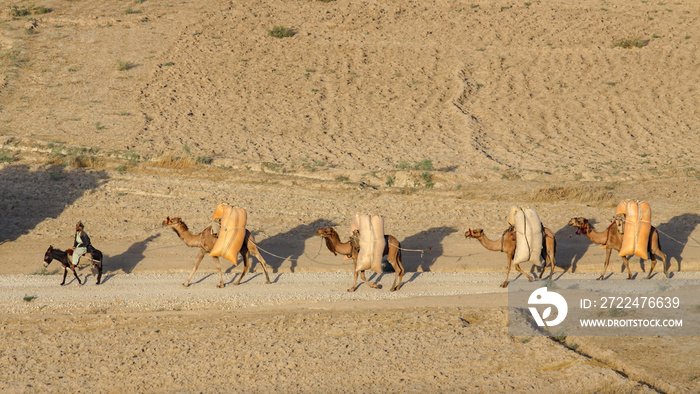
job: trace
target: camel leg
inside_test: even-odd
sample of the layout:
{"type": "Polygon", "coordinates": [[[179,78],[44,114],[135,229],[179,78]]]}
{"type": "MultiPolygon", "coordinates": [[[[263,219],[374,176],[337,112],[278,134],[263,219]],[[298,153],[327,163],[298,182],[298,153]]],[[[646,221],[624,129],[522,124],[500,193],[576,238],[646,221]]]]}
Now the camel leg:
{"type": "Polygon", "coordinates": [[[610,248],[606,248],[606,258],[604,266],[603,272],[600,277],[597,278],[597,280],[600,280],[604,279],[609,263],[610,258],[612,251],[612,249],[610,248]]]}
{"type": "Polygon", "coordinates": [[[654,253],[656,254],[660,257],[663,264],[664,270],[664,274],[667,276],[665,277],[669,277],[667,262],[667,256],[659,249],[654,253]]]}
{"type": "Polygon", "coordinates": [[[551,266],[549,278],[551,279],[553,275],[554,270],[556,263],[554,253],[553,251],[549,259],[550,261],[550,268],[551,266]]]}
{"type": "Polygon", "coordinates": [[[530,282],[531,282],[535,279],[527,273],[522,270],[519,264],[520,263],[516,264],[515,265],[516,270],[527,277],[530,282]]]}
{"type": "Polygon", "coordinates": [[[262,267],[265,275],[266,277],[266,284],[271,284],[271,282],[268,274],[266,262],[265,261],[258,249],[254,244],[250,245],[249,245],[248,249],[252,254],[258,261],[262,267]]]}
{"type": "Polygon", "coordinates": [[[364,270],[359,272],[362,279],[366,284],[372,288],[378,288],[378,284],[374,284],[368,281],[365,275],[365,271],[364,270]]]}
{"type": "Polygon", "coordinates": [[[216,256],[212,256],[212,257],[215,262],[216,266],[219,276],[220,281],[218,287],[219,288],[224,288],[222,271],[221,269],[221,265],[218,257],[216,256]]]}
{"type": "Polygon", "coordinates": [[[390,261],[395,272],[394,282],[392,286],[391,291],[396,291],[400,289],[402,284],[402,280],[404,273],[404,269],[401,262],[400,250],[396,257],[396,261],[390,261]]]}
{"type": "Polygon", "coordinates": [[[625,258],[623,255],[622,259],[625,266],[628,272],[628,280],[632,280],[633,278],[630,267],[629,262],[629,261],[626,256],[625,258]]]}
{"type": "Polygon", "coordinates": [[[242,254],[244,266],[241,275],[237,280],[234,285],[239,285],[244,275],[248,272],[250,263],[249,260],[249,254],[247,250],[246,251],[246,252],[242,254]]]}
{"type": "Polygon", "coordinates": [[[357,281],[359,273],[355,270],[353,271],[354,275],[354,281],[352,287],[347,290],[349,292],[354,292],[356,288],[357,281]]]}
{"type": "Polygon", "coordinates": [[[506,275],[505,280],[500,286],[500,287],[505,288],[508,286],[508,279],[509,273],[511,268],[512,256],[509,255],[508,257],[506,271],[506,275]]]}
{"type": "Polygon", "coordinates": [[[204,256],[205,252],[204,250],[200,249],[197,259],[193,267],[193,269],[190,275],[186,281],[183,285],[184,287],[188,287],[190,283],[190,282],[198,268],[204,256]]]}

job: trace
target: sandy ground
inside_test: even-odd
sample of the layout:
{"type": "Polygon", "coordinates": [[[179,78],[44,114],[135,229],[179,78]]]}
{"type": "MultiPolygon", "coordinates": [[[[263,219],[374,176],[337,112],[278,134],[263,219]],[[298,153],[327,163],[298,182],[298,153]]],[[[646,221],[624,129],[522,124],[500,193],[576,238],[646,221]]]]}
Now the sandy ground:
{"type": "MultiPolygon", "coordinates": [[[[506,291],[497,287],[502,275],[474,273],[423,273],[410,275],[401,292],[387,292],[392,279],[385,275],[379,280],[385,289],[375,290],[363,285],[354,294],[345,291],[349,278],[346,273],[290,273],[273,275],[273,284],[266,284],[259,273],[237,286],[230,285],[236,274],[226,276],[227,288],[218,289],[215,274],[198,275],[190,288],[181,287],[182,274],[110,274],[102,285],[95,286],[90,276],[82,287],[73,280],[63,287],[57,286],[58,276],[7,275],[0,277],[3,343],[0,355],[4,366],[0,374],[3,390],[27,392],[46,391],[152,391],[339,392],[551,391],[606,392],[694,392],[700,387],[692,375],[697,372],[697,342],[695,337],[634,338],[616,337],[567,337],[562,343],[546,337],[511,337],[507,335],[506,291]],[[647,357],[639,357],[641,347],[647,357]]],[[[609,281],[624,280],[620,274],[609,281]]],[[[682,276],[698,278],[694,272],[682,276]]]]}
{"type": "MultiPolygon", "coordinates": [[[[566,391],[599,392],[660,391],[699,392],[698,338],[568,338],[562,343],[543,338],[515,338],[507,336],[503,282],[505,256],[463,236],[469,228],[483,228],[490,239],[497,239],[506,226],[505,217],[512,205],[532,206],[557,237],[556,278],[595,278],[600,274],[606,252],[566,225],[571,217],[587,217],[604,231],[620,199],[648,200],[672,279],[700,272],[700,108],[697,89],[700,84],[700,5],[691,1],[666,2],[614,0],[599,3],[561,0],[514,3],[483,1],[235,1],[47,1],[40,3],[14,0],[0,8],[0,292],[3,337],[0,388],[9,391],[363,391],[566,391]],[[160,223],[167,217],[181,217],[195,234],[208,226],[213,208],[223,200],[247,209],[248,223],[275,281],[264,286],[259,262],[254,261],[255,276],[239,287],[230,285],[241,268],[224,262],[227,288],[215,289],[214,263],[206,257],[191,289],[181,288],[197,254],[160,223]],[[383,215],[386,230],[402,243],[406,288],[389,294],[391,274],[382,275],[383,290],[360,289],[349,295],[352,265],[329,252],[314,234],[321,227],[334,226],[345,240],[351,219],[357,211],[383,215]],[[72,245],[72,228],[79,219],[105,257],[105,283],[59,286],[57,262],[44,271],[40,260],[50,244],[62,250],[72,245]],[[294,36],[278,39],[267,34],[275,25],[292,29],[294,36]],[[642,47],[622,48],[614,43],[637,38],[642,47]]],[[[608,272],[610,285],[623,278],[621,260],[614,254],[608,272]]],[[[631,271],[639,281],[650,262],[633,258],[631,271]]]]}

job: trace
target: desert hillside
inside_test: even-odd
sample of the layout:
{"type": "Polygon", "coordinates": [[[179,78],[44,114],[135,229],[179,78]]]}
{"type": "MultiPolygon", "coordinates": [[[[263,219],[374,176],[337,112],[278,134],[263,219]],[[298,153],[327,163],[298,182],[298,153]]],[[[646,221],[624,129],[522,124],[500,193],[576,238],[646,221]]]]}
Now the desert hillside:
{"type": "MultiPolygon", "coordinates": [[[[2,250],[14,262],[2,268],[9,272],[31,272],[47,244],[70,245],[70,231],[76,220],[85,220],[95,241],[110,257],[115,270],[153,270],[189,250],[161,223],[166,216],[181,216],[195,232],[205,227],[215,203],[223,199],[249,209],[249,226],[263,247],[277,256],[276,269],[347,270],[344,262],[317,264],[320,258],[335,261],[312,235],[319,227],[333,225],[344,231],[358,210],[385,215],[387,229],[416,252],[406,254],[408,269],[423,271],[445,269],[502,271],[502,257],[463,237],[466,228],[484,228],[489,236],[497,237],[506,225],[503,218],[512,204],[531,204],[560,239],[561,268],[575,270],[578,262],[593,261],[591,271],[600,269],[600,250],[565,226],[572,216],[586,216],[606,226],[613,206],[623,197],[648,200],[675,268],[696,262],[700,157],[699,68],[700,6],[695,2],[607,1],[603,3],[559,0],[530,2],[454,1],[421,2],[275,1],[198,2],[130,1],[46,1],[40,4],[17,0],[2,8],[0,28],[0,106],[2,250]]],[[[188,269],[189,261],[166,266],[177,270],[188,269]]]]}
{"type": "MultiPolygon", "coordinates": [[[[507,333],[507,289],[502,289],[507,256],[497,248],[511,205],[532,206],[557,239],[554,279],[596,280],[603,269],[606,251],[568,225],[571,218],[582,217],[604,232],[621,199],[649,201],[666,265],[630,258],[634,284],[650,274],[651,284],[697,278],[700,267],[700,3],[696,0],[435,0],[234,0],[4,0],[0,7],[0,327],[4,340],[0,348],[0,389],[12,392],[78,391],[411,392],[491,391],[698,392],[698,341],[692,337],[513,337],[507,333]],[[214,261],[206,256],[188,288],[181,286],[193,268],[198,248],[188,248],[163,221],[178,216],[195,235],[211,223],[212,211],[221,200],[246,208],[247,225],[270,271],[271,283],[266,285],[259,260],[238,287],[243,267],[223,261],[225,288],[218,288],[214,261]],[[394,273],[370,274],[379,290],[362,283],[351,293],[353,263],[330,251],[315,231],[332,225],[346,241],[352,217],[359,212],[383,215],[386,232],[400,240],[405,274],[399,292],[389,292],[394,273]],[[41,264],[48,247],[71,248],[79,219],[104,258],[103,284],[84,268],[60,286],[62,266],[41,264]],[[494,243],[489,250],[464,233],[480,227],[494,243]]],[[[603,283],[613,289],[628,276],[614,252],[603,283]]],[[[538,266],[522,263],[524,271],[538,275],[538,266]]],[[[527,280],[513,268],[509,281],[527,280]]]]}

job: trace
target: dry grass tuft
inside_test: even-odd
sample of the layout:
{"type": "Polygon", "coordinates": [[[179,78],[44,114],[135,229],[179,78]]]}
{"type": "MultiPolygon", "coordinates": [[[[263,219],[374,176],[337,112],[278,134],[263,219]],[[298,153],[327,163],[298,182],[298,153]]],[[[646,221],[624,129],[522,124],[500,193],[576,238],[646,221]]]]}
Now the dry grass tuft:
{"type": "Polygon", "coordinates": [[[196,161],[188,157],[178,157],[167,154],[154,161],[153,165],[154,167],[176,169],[186,169],[194,167],[197,165],[196,161]]]}
{"type": "Polygon", "coordinates": [[[616,200],[611,187],[599,186],[557,186],[541,188],[531,193],[529,197],[532,202],[552,202],[567,201],[583,203],[596,206],[616,206],[616,200]]]}

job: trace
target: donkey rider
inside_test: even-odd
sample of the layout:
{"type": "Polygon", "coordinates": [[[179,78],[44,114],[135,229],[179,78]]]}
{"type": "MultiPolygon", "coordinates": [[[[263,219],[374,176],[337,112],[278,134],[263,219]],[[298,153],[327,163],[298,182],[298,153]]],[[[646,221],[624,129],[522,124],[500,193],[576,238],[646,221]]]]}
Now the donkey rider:
{"type": "Polygon", "coordinates": [[[74,249],[72,257],[72,262],[73,266],[77,266],[82,256],[87,253],[91,253],[94,249],[91,244],[90,238],[84,230],[84,226],[82,222],[79,221],[76,225],[75,230],[76,230],[74,242],[74,249]]]}

